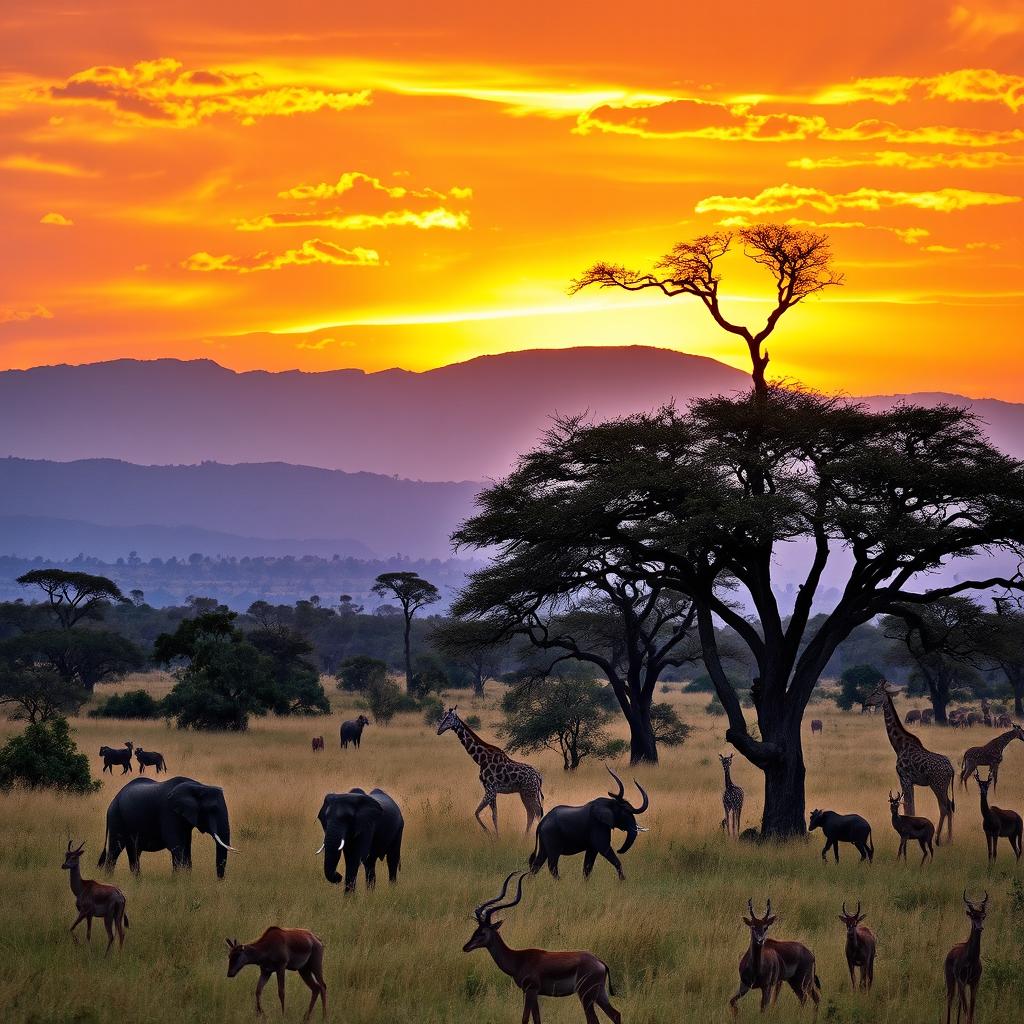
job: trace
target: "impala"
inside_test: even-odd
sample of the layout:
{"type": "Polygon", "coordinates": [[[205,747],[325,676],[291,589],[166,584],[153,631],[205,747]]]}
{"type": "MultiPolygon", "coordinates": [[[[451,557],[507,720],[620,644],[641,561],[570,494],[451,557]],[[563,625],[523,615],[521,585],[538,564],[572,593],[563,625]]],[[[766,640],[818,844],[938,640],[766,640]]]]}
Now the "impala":
{"type": "Polygon", "coordinates": [[[80,860],[84,850],[84,842],[75,850],[69,840],[62,869],[69,871],[70,887],[76,899],[76,907],[79,914],[69,930],[76,944],[79,942],[74,929],[85,919],[87,926],[87,940],[91,941],[92,917],[102,917],[108,936],[107,955],[114,941],[114,929],[116,925],[119,942],[119,948],[123,947],[125,928],[129,926],[124,893],[118,887],[92,880],[82,879],[80,871],[80,860]]]}
{"type": "Polygon", "coordinates": [[[960,1024],[961,1013],[965,1014],[966,1024],[973,1024],[977,990],[982,971],[980,952],[981,936],[986,915],[988,896],[987,890],[979,908],[970,902],[965,890],[963,897],[971,925],[971,931],[967,940],[953,946],[946,958],[944,968],[946,986],[947,1006],[946,1024],[950,1024],[952,1001],[957,997],[957,1024],[960,1024]]]}
{"type": "Polygon", "coordinates": [[[305,929],[283,928],[271,926],[253,943],[241,944],[232,939],[225,939],[229,951],[228,978],[234,977],[244,966],[253,964],[261,968],[255,994],[257,1014],[263,1015],[260,999],[262,990],[272,974],[277,975],[279,997],[283,1014],[285,1006],[285,971],[297,971],[312,993],[304,1021],[308,1021],[319,997],[322,1003],[322,1015],[326,1018],[326,1000],[327,986],[323,977],[323,943],[316,935],[305,929]]]}
{"type": "Polygon", "coordinates": [[[477,928],[463,948],[463,953],[478,949],[487,949],[498,968],[508,975],[525,994],[522,1024],[528,1024],[531,1016],[534,1024],[541,1024],[539,996],[561,997],[576,994],[581,1002],[588,1024],[598,1024],[595,1003],[614,1024],[621,1024],[621,1015],[610,1002],[608,994],[614,994],[608,965],[588,951],[554,952],[538,949],[511,949],[498,934],[503,922],[491,920],[498,911],[515,907],[521,901],[523,880],[527,873],[521,873],[518,878],[515,899],[503,904],[514,872],[506,878],[500,895],[474,908],[477,928]]]}
{"type": "Polygon", "coordinates": [[[852,988],[856,991],[857,987],[855,968],[860,967],[860,987],[869,991],[873,982],[873,971],[877,945],[876,938],[871,929],[861,924],[866,915],[862,914],[860,900],[853,915],[846,911],[844,900],[840,917],[847,930],[847,937],[845,950],[852,988]]]}

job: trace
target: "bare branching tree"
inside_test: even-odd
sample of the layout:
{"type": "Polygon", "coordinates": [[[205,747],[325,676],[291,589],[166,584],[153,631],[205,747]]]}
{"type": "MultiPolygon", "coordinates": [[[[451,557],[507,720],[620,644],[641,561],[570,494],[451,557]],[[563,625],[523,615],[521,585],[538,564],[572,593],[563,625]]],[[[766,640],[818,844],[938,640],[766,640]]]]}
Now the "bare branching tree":
{"type": "Polygon", "coordinates": [[[737,233],[719,232],[676,244],[668,253],[656,262],[652,271],[644,273],[606,262],[595,263],[570,285],[570,295],[592,285],[635,291],[656,288],[668,296],[693,295],[701,300],[718,327],[745,340],[751,360],[754,385],[760,393],[766,389],[765,373],[770,354],[763,346],[784,313],[806,297],[843,283],[843,276],[831,267],[832,255],[828,236],[782,224],[762,224],[742,229],[737,233]],[[762,328],[756,331],[727,319],[721,309],[719,295],[720,276],[716,264],[726,254],[737,236],[745,256],[768,270],[776,281],[776,304],[762,328]]]}

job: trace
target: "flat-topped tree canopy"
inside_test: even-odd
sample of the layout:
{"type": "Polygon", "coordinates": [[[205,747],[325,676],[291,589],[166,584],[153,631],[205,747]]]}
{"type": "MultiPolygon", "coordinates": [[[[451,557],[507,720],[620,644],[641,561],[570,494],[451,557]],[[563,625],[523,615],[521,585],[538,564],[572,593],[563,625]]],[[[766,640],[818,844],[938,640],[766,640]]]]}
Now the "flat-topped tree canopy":
{"type": "Polygon", "coordinates": [[[69,629],[84,618],[101,618],[103,608],[110,602],[123,602],[127,600],[114,582],[106,577],[80,572],[48,568],[29,571],[16,579],[23,586],[37,586],[46,594],[51,610],[64,629],[69,629]]]}

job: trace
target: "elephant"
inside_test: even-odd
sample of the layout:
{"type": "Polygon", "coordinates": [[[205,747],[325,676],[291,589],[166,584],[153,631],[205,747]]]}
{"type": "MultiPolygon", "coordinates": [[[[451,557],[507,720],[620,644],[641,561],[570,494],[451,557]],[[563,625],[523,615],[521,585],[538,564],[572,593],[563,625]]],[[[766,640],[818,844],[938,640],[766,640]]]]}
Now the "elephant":
{"type": "Polygon", "coordinates": [[[324,841],[316,854],[324,853],[324,875],[330,883],[337,884],[342,878],[336,869],[343,850],[345,861],[345,893],[355,891],[359,864],[364,866],[367,888],[375,886],[375,863],[386,858],[390,883],[396,882],[400,864],[404,819],[398,806],[387,793],[376,787],[368,796],[361,788],[354,788],[345,794],[326,794],[317,818],[324,830],[324,841]]]}
{"type": "Polygon", "coordinates": [[[360,714],[356,720],[343,722],[340,728],[340,744],[342,749],[347,749],[350,742],[354,745],[357,750],[360,746],[362,733],[365,726],[369,724],[369,719],[360,714]]]}
{"type": "Polygon", "coordinates": [[[612,829],[626,831],[626,840],[617,853],[625,854],[635,842],[638,832],[648,830],[636,824],[636,816],[645,812],[649,806],[649,797],[639,783],[635,783],[642,796],[641,806],[634,808],[625,800],[623,783],[615,773],[607,769],[618,785],[618,792],[591,801],[581,806],[555,806],[538,823],[535,850],[529,859],[529,869],[534,874],[538,873],[547,861],[552,877],[558,878],[558,861],[560,856],[585,853],[583,869],[584,878],[588,878],[598,855],[604,857],[616,870],[621,881],[625,879],[621,864],[611,845],[612,829]]]}
{"type": "Polygon", "coordinates": [[[237,852],[230,844],[230,826],[223,790],[219,787],[202,784],[192,779],[178,776],[162,782],[149,778],[137,778],[123,787],[110,803],[107,814],[105,846],[97,864],[111,872],[122,850],[127,850],[131,871],[138,873],[141,852],[170,851],[172,867],[190,869],[192,865],[191,846],[193,828],[210,835],[215,839],[215,861],[217,878],[224,878],[228,851],[237,852]]]}

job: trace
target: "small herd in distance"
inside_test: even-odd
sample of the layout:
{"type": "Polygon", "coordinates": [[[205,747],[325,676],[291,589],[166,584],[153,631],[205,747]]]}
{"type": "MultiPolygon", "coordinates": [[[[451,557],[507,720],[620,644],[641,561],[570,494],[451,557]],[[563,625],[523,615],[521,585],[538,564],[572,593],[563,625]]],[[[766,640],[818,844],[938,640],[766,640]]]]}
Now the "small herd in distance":
{"type": "MultiPolygon", "coordinates": [[[[478,767],[485,797],[475,812],[480,826],[497,836],[497,794],[519,794],[528,816],[527,832],[537,817],[535,844],[525,870],[508,874],[498,895],[474,907],[475,926],[462,951],[487,950],[497,968],[510,977],[523,994],[523,1024],[541,1024],[540,997],[577,996],[588,1024],[597,1024],[597,1010],[615,1024],[623,1019],[610,1000],[615,994],[610,965],[592,952],[512,948],[499,934],[503,921],[495,916],[522,903],[524,880],[546,868],[557,881],[561,858],[583,855],[583,878],[588,879],[599,856],[625,881],[620,855],[628,853],[645,827],[637,821],[652,805],[646,789],[634,780],[640,803],[630,804],[621,778],[608,768],[616,788],[579,806],[557,805],[544,813],[541,776],[533,767],[516,761],[473,731],[452,707],[443,714],[437,734],[453,731],[478,767]],[[492,809],[493,833],[480,818],[481,810],[492,809]],[[626,836],[617,851],[612,842],[616,830],[626,836]]],[[[126,852],[132,872],[139,873],[141,853],[168,850],[174,870],[191,868],[193,832],[209,835],[215,843],[215,874],[223,879],[232,845],[228,809],[223,790],[179,775],[169,779],[137,778],[124,785],[109,804],[100,866],[112,872],[121,852],[126,852]]],[[[317,817],[324,839],[318,851],[326,880],[352,894],[361,867],[368,891],[375,887],[377,863],[385,862],[391,884],[399,880],[405,819],[396,801],[382,788],[325,794],[317,817]]],[[[802,1007],[810,1001],[816,1014],[823,990],[814,953],[800,941],[771,938],[767,934],[777,920],[769,897],[764,915],[758,916],[750,899],[743,919],[750,940],[738,963],[739,986],[727,1005],[735,1016],[740,998],[758,989],[762,1013],[775,1004],[787,984],[802,1007]]],[[[227,938],[229,978],[250,964],[261,970],[255,993],[256,1012],[262,1014],[261,992],[275,974],[283,1013],[286,971],[296,971],[312,993],[304,1019],[308,1021],[319,999],[324,1018],[328,1012],[323,943],[310,929],[272,927],[251,943],[227,938]]],[[[966,752],[960,783],[977,783],[989,862],[996,860],[999,838],[1006,838],[1019,862],[1024,824],[1019,813],[988,804],[1007,739],[966,752]],[[983,779],[978,766],[989,768],[983,779]]],[[[953,946],[944,963],[948,1024],[956,1002],[957,1020],[972,1024],[981,972],[981,936],[988,907],[988,893],[976,904],[963,892],[970,932],[966,940],[953,946]]],[[[116,886],[82,878],[79,866],[85,845],[69,842],[62,867],[68,872],[78,914],[70,930],[77,945],[76,927],[85,920],[89,939],[94,916],[104,921],[108,955],[116,938],[121,948],[129,922],[124,893],[116,886]]],[[[899,759],[902,746],[917,738],[894,727],[889,715],[887,723],[903,786],[889,797],[890,821],[899,841],[896,858],[905,860],[908,843],[918,842],[924,867],[940,841],[934,823],[913,813],[913,784],[899,759]]],[[[808,828],[824,833],[823,861],[840,861],[840,844],[850,844],[870,868],[876,854],[870,822],[859,814],[813,809],[808,828]]],[[[878,941],[859,900],[852,914],[843,902],[840,913],[851,989],[868,993],[873,985],[878,941]]],[[[723,772],[723,830],[739,839],[744,791],[731,780],[732,755],[719,755],[723,772]]],[[[121,748],[101,747],[105,771],[119,764],[127,774],[134,753],[141,774],[148,764],[166,773],[163,755],[126,744],[121,748]]],[[[340,748],[359,747],[367,719],[362,715],[341,725],[340,748]]],[[[947,791],[936,793],[952,827],[952,777],[947,791]]],[[[891,709],[893,689],[885,687],[877,703],[891,709]]],[[[313,737],[312,751],[324,750],[323,737],[313,737]]],[[[1019,725],[1012,726],[1010,739],[1024,734],[1019,725]]]]}

